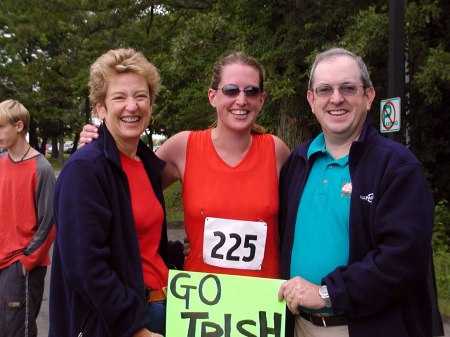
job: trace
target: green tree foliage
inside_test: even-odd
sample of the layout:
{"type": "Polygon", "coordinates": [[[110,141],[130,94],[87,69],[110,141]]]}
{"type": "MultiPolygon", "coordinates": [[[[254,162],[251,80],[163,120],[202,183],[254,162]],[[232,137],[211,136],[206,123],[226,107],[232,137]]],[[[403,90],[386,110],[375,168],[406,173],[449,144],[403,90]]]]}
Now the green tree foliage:
{"type": "MultiPolygon", "coordinates": [[[[216,60],[230,51],[242,50],[258,58],[265,65],[267,99],[258,121],[270,132],[277,134],[292,148],[320,131],[305,98],[310,66],[316,53],[332,46],[343,46],[363,56],[369,68],[377,93],[376,100],[370,113],[376,126],[379,116],[379,100],[387,98],[388,28],[388,2],[381,0],[342,0],[338,2],[323,0],[246,0],[159,0],[20,0],[1,0],[0,8],[0,98],[14,97],[24,102],[33,115],[32,140],[36,146],[37,139],[52,139],[54,149],[58,140],[76,135],[84,123],[90,119],[91,109],[87,97],[87,80],[90,64],[109,48],[133,47],[143,52],[161,71],[162,87],[154,109],[156,131],[171,135],[182,130],[206,128],[216,116],[207,99],[211,71],[216,60]]],[[[449,117],[449,24],[447,19],[450,4],[443,0],[406,0],[405,5],[405,41],[408,76],[404,120],[401,136],[423,163],[437,200],[449,198],[449,117]]]]}
{"type": "Polygon", "coordinates": [[[163,79],[163,88],[160,99],[163,103],[158,105],[157,119],[169,136],[178,131],[188,129],[202,129],[208,127],[212,122],[215,115],[208,101],[207,93],[210,77],[214,63],[224,50],[216,46],[225,45],[232,39],[232,34],[228,31],[233,28],[222,18],[211,14],[199,13],[193,17],[184,20],[177,18],[177,24],[180,29],[179,34],[173,38],[168,54],[164,59],[160,59],[159,65],[163,79]]]}
{"type": "Polygon", "coordinates": [[[410,99],[408,121],[410,126],[411,140],[411,149],[423,163],[432,186],[434,194],[437,200],[445,199],[450,200],[450,179],[448,172],[450,161],[450,140],[448,136],[450,132],[450,98],[448,92],[450,84],[450,56],[449,52],[450,36],[450,28],[448,18],[450,4],[445,1],[410,1],[407,6],[405,12],[406,16],[410,73],[410,82],[409,87],[410,99]]]}
{"type": "Polygon", "coordinates": [[[87,103],[87,78],[90,64],[102,53],[112,48],[133,45],[129,35],[136,20],[143,19],[153,6],[151,1],[100,1],[96,2],[72,0],[63,1],[57,0],[25,0],[21,1],[5,0],[0,3],[0,21],[1,27],[0,46],[2,74],[1,81],[5,95],[19,99],[27,106],[33,116],[34,128],[30,131],[32,145],[37,146],[37,136],[45,140],[51,137],[54,150],[58,140],[61,144],[63,139],[78,132],[80,128],[90,117],[90,109],[87,103]]]}

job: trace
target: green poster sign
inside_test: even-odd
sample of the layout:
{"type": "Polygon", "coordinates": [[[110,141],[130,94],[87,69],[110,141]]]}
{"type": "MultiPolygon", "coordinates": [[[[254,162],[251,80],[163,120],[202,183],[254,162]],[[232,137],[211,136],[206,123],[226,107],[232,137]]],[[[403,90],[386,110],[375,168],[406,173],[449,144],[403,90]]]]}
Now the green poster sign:
{"type": "Polygon", "coordinates": [[[167,312],[166,337],[237,337],[241,336],[252,337],[284,337],[285,313],[285,301],[278,302],[277,295],[283,280],[192,272],[170,270],[167,294],[167,312]]]}

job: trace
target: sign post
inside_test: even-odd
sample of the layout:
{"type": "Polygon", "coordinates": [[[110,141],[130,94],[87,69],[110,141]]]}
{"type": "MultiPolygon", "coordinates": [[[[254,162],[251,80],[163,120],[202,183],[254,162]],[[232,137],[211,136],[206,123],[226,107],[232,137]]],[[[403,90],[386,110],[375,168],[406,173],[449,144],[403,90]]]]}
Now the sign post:
{"type": "Polygon", "coordinates": [[[396,132],[400,130],[401,120],[401,110],[400,97],[395,97],[397,98],[392,98],[380,101],[380,132],[383,133],[396,132]]]}

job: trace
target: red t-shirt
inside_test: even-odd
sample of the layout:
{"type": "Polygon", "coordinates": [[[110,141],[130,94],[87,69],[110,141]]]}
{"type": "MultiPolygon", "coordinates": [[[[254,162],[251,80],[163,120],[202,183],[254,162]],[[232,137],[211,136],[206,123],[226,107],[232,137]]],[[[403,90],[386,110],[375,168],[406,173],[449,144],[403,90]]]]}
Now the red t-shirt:
{"type": "Polygon", "coordinates": [[[144,282],[146,286],[154,290],[160,290],[167,285],[168,279],[168,269],[158,251],[162,230],[162,225],[164,218],[163,209],[154,192],[149,178],[147,175],[142,162],[134,160],[120,153],[120,157],[123,169],[127,176],[131,195],[131,202],[141,255],[142,261],[142,267],[144,275],[144,282]]]}
{"type": "Polygon", "coordinates": [[[54,234],[52,206],[55,180],[55,174],[49,162],[41,155],[37,155],[31,158],[18,162],[13,162],[7,153],[1,153],[0,158],[0,270],[19,260],[26,269],[30,270],[37,266],[46,266],[50,264],[49,251],[53,241],[54,234]],[[29,255],[23,255],[27,248],[29,255]]]}

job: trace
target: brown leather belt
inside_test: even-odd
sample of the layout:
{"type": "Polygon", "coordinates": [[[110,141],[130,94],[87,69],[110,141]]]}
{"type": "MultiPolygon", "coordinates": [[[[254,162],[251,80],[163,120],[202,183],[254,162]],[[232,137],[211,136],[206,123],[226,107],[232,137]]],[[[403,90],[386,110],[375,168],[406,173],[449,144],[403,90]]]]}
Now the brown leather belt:
{"type": "Polygon", "coordinates": [[[162,290],[158,290],[158,291],[147,288],[146,291],[147,302],[156,302],[165,301],[167,297],[167,287],[163,287],[162,290]]]}
{"type": "Polygon", "coordinates": [[[309,321],[313,324],[317,326],[328,327],[335,326],[348,325],[348,321],[347,316],[343,315],[329,315],[331,316],[316,314],[309,313],[302,311],[300,311],[300,316],[309,321]]]}

